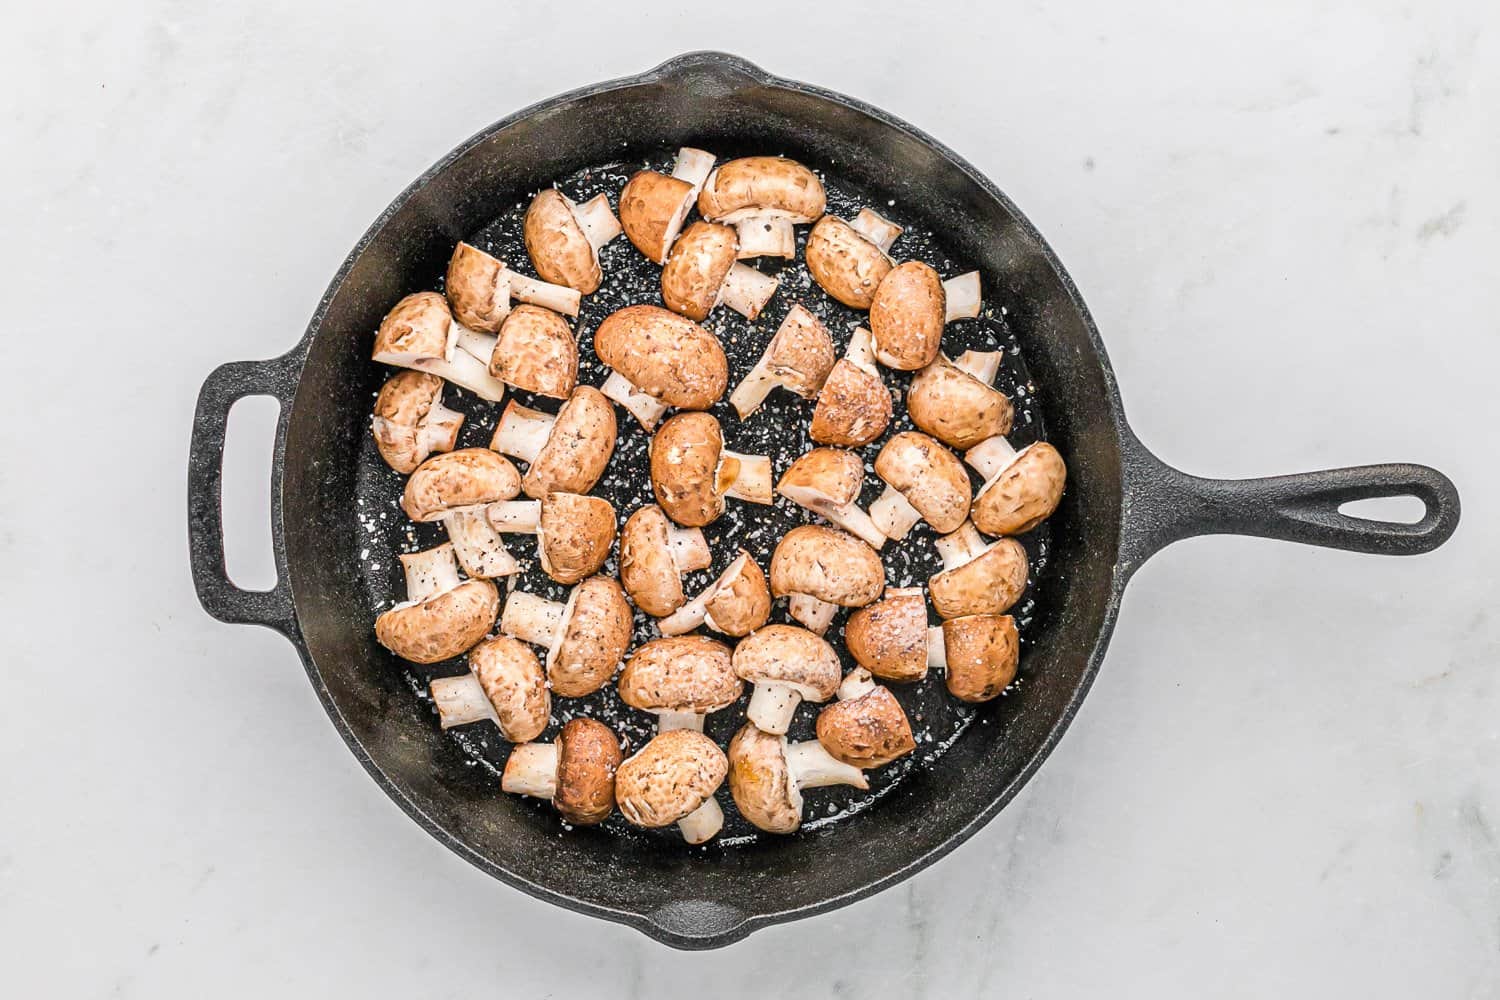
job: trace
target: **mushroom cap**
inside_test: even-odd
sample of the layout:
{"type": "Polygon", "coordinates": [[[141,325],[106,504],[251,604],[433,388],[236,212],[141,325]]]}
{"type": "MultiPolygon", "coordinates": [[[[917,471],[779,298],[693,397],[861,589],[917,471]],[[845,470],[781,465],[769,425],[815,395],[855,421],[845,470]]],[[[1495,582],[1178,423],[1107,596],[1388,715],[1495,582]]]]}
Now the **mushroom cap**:
{"type": "Polygon", "coordinates": [[[644,711],[691,712],[705,714],[720,710],[734,703],[742,694],[742,683],[733,668],[731,650],[724,644],[700,635],[686,635],[651,640],[637,648],[630,657],[617,682],[619,696],[626,704],[644,711]]]}
{"type": "Polygon", "coordinates": [[[658,734],[635,754],[620,764],[616,776],[616,794],[621,813],[630,823],[647,828],[667,827],[699,808],[722,784],[728,769],[724,752],[707,736],[693,730],[679,729],[658,734]]]}
{"type": "Polygon", "coordinates": [[[880,767],[914,750],[915,744],[910,723],[901,705],[888,688],[878,685],[863,696],[830,704],[819,713],[816,724],[816,737],[830,755],[842,762],[861,769],[880,767]]]}
{"type": "Polygon", "coordinates": [[[791,783],[785,755],[786,743],[783,737],[765,733],[748,721],[731,740],[728,750],[730,792],[738,810],[751,824],[766,832],[790,834],[801,825],[802,797],[791,783]]]}
{"type": "Polygon", "coordinates": [[[665,617],[680,608],[686,601],[679,572],[673,558],[669,540],[669,522],[661,507],[648,505],[637,510],[625,521],[620,534],[619,578],[630,597],[643,612],[654,617],[665,617]]]}
{"type": "Polygon", "coordinates": [[[669,406],[692,410],[706,410],[721,398],[727,385],[728,371],[726,358],[717,338],[696,323],[669,310],[651,305],[630,305],[605,318],[594,334],[594,350],[603,363],[618,372],[639,389],[669,406]]]}
{"type": "Polygon", "coordinates": [[[577,385],[578,351],[574,334],[562,316],[550,310],[530,304],[520,304],[511,311],[501,326],[489,366],[490,374],[516,388],[548,397],[566,399],[577,385]]]}
{"type": "Polygon", "coordinates": [[[616,537],[616,518],[613,506],[603,498],[564,492],[550,492],[543,498],[539,523],[540,556],[543,569],[553,580],[570,586],[600,570],[608,556],[616,537]]]}
{"type": "Polygon", "coordinates": [[[827,497],[829,504],[840,506],[858,501],[864,478],[864,465],[859,456],[852,451],[829,447],[820,447],[813,449],[796,459],[784,472],[777,484],[777,491],[799,503],[812,493],[827,497]]]}
{"type": "Polygon", "coordinates": [[[781,597],[793,594],[805,594],[826,602],[848,607],[864,606],[877,599],[885,585],[884,567],[875,551],[857,538],[840,530],[820,525],[799,525],[787,533],[777,545],[771,560],[770,578],[773,597],[781,597]]]}
{"type": "Polygon", "coordinates": [[[708,177],[698,197],[698,209],[703,218],[733,223],[747,217],[767,215],[791,219],[795,223],[810,223],[823,216],[826,205],[826,196],[822,183],[810,169],[794,160],[772,156],[753,156],[731,160],[718,166],[708,177]]]}
{"type": "Polygon", "coordinates": [[[903,682],[919,680],[926,676],[928,668],[927,652],[928,642],[926,605],[920,590],[899,592],[888,591],[884,599],[854,611],[846,622],[844,634],[846,646],[856,661],[873,675],[884,680],[903,682]]]}
{"type": "Polygon", "coordinates": [[[383,355],[402,355],[424,358],[443,358],[447,356],[450,329],[453,318],[447,303],[439,293],[427,291],[407,295],[398,302],[383,319],[377,331],[372,354],[377,359],[383,355]]]}
{"type": "Polygon", "coordinates": [[[566,820],[577,825],[591,825],[604,821],[614,808],[616,777],[623,756],[617,736],[604,724],[590,718],[576,718],[564,724],[557,736],[558,766],[553,805],[566,820]]]}
{"type": "Polygon", "coordinates": [[[597,575],[580,582],[572,598],[573,608],[555,656],[547,669],[554,692],[563,697],[581,697],[598,690],[613,676],[628,648],[633,622],[633,616],[620,585],[611,578],[597,575]]]}
{"type": "Polygon", "coordinates": [[[913,422],[917,427],[953,448],[968,449],[991,437],[1009,433],[1013,419],[1013,408],[1009,399],[1002,393],[958,368],[945,358],[939,357],[914,377],[907,395],[907,407],[913,422]]]}
{"type": "Polygon", "coordinates": [[[826,327],[819,318],[798,303],[792,307],[770,342],[767,355],[767,368],[789,390],[805,398],[815,398],[828,378],[836,360],[832,339],[826,327]]]}
{"type": "Polygon", "coordinates": [[[740,549],[740,570],[730,579],[725,581],[706,605],[706,612],[716,629],[732,637],[744,636],[761,627],[770,617],[771,599],[765,575],[753,558],[746,550],[740,549]]]}
{"type": "Polygon", "coordinates": [[[903,432],[895,435],[885,443],[875,461],[875,470],[882,480],[900,492],[938,534],[948,534],[958,529],[970,515],[971,489],[968,473],[959,459],[936,439],[918,432],[903,432]]]}
{"type": "Polygon", "coordinates": [[[739,246],[736,231],[729,226],[699,221],[693,223],[684,230],[672,247],[661,276],[662,299],[668,308],[693,320],[703,321],[719,300],[720,290],[729,271],[735,262],[739,246]]]}
{"type": "Polygon", "coordinates": [[[686,181],[651,170],[641,170],[631,177],[620,193],[618,214],[622,229],[633,245],[652,261],[661,264],[666,260],[668,231],[675,217],[692,191],[692,185],[686,181]]]}
{"type": "Polygon", "coordinates": [[[534,740],[547,726],[550,714],[550,697],[543,668],[530,646],[512,637],[502,635],[483,640],[469,652],[469,665],[495,711],[505,739],[519,743],[534,740]]]}
{"type": "Polygon", "coordinates": [[[453,450],[463,420],[461,413],[441,425],[441,437],[430,437],[419,427],[435,405],[440,405],[444,381],[435,374],[406,370],[396,374],[382,386],[374,407],[372,431],[380,456],[393,470],[408,475],[433,452],[444,452],[453,450]]]}
{"type": "Polygon", "coordinates": [[[860,447],[873,441],[886,431],[892,418],[893,406],[890,393],[879,377],[860,368],[846,358],[840,358],[833,366],[818,397],[809,430],[812,439],[820,443],[850,447],[860,447]]]}
{"type": "Polygon", "coordinates": [[[891,262],[882,251],[843,220],[831,215],[824,215],[810,231],[805,248],[805,260],[810,273],[820,287],[839,302],[854,309],[866,310],[870,308],[879,285],[892,268],[891,262]]]}
{"type": "Polygon", "coordinates": [[[1024,548],[1013,539],[1002,538],[968,563],[932,576],[929,581],[929,592],[934,608],[943,619],[974,615],[999,615],[1010,608],[1025,589],[1028,572],[1028,559],[1024,548]]]}
{"type": "Polygon", "coordinates": [[[528,208],[523,225],[524,242],[534,267],[543,281],[568,286],[584,294],[591,294],[597,290],[602,280],[602,273],[594,250],[578,221],[568,200],[556,189],[546,187],[536,195],[528,208]]]}
{"type": "Polygon", "coordinates": [[[832,646],[819,636],[802,627],[774,624],[763,627],[742,640],[733,651],[733,670],[738,677],[753,684],[767,682],[785,685],[797,690],[803,699],[812,702],[826,702],[837,691],[841,678],[840,662],[832,646]]]}
{"type": "Polygon", "coordinates": [[[725,493],[729,484],[721,459],[723,448],[722,430],[717,419],[707,412],[693,411],[675,415],[663,423],[649,443],[650,475],[654,493],[661,508],[676,522],[686,527],[702,527],[718,519],[725,510],[725,493]]]}
{"type": "Polygon", "coordinates": [[[379,615],[375,624],[377,640],[394,654],[408,661],[421,664],[436,663],[462,654],[479,642],[493,627],[499,612],[499,593],[491,580],[470,579],[421,603],[399,605],[379,615]]]}
{"type": "Polygon", "coordinates": [[[513,465],[499,453],[483,448],[468,448],[432,456],[421,464],[407,481],[401,502],[402,509],[412,520],[420,522],[436,521],[455,508],[470,507],[514,498],[520,492],[521,476],[513,465]]]}
{"type": "Polygon", "coordinates": [[[983,614],[959,617],[942,623],[946,661],[946,686],[951,694],[965,702],[983,702],[997,697],[1014,679],[1019,659],[1018,637],[1014,619],[1008,615],[988,615],[983,614]]]}
{"type": "Polygon", "coordinates": [[[608,398],[592,386],[578,386],[560,409],[545,446],[535,462],[530,465],[522,482],[522,489],[530,498],[541,499],[553,492],[587,494],[603,473],[613,453],[617,435],[615,412],[608,398]]]}
{"type": "Polygon", "coordinates": [[[1058,450],[1047,442],[1037,442],[1024,448],[1000,474],[980,492],[974,503],[973,518],[976,528],[990,535],[1016,535],[1032,530],[1053,513],[1061,499],[1066,479],[1066,466],[1058,450]]]}
{"type": "Polygon", "coordinates": [[[455,248],[448,265],[445,282],[448,299],[452,306],[452,315],[463,325],[473,330],[496,333],[510,311],[510,290],[505,265],[495,257],[465,242],[459,242],[455,248]]]}
{"type": "Polygon", "coordinates": [[[881,363],[899,370],[914,371],[932,362],[938,353],[945,323],[946,297],[941,278],[932,267],[919,261],[907,261],[891,269],[881,281],[870,304],[869,325],[877,358],[881,363]]]}

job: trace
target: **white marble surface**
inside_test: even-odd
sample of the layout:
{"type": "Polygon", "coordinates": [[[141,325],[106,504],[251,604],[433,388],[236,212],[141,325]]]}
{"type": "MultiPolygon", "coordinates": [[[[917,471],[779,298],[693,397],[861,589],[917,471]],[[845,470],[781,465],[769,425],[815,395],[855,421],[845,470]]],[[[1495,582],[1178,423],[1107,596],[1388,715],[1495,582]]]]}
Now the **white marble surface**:
{"type": "MultiPolygon", "coordinates": [[[[239,5],[94,1],[13,9],[0,42],[0,258],[9,364],[0,432],[0,663],[0,991],[11,996],[735,996],[1500,997],[1500,720],[1494,374],[1500,353],[1500,8],[1492,2],[1262,3],[901,4],[557,5],[400,3],[239,5]],[[999,181],[1052,240],[1095,310],[1141,435],[1167,458],[1201,474],[1239,476],[1381,460],[1425,460],[1459,481],[1467,518],[1451,545],[1420,560],[1384,560],[1247,540],[1195,540],[1158,557],[1133,582],[1105,671],[1062,747],[1010,809],[956,854],[897,889],[828,916],[763,932],[719,954],[678,955],[631,931],[561,912],[500,886],[444,851],[391,805],[347,753],[311,694],[290,647],[270,632],[215,624],[197,608],[186,569],[182,499],[187,435],[196,386],[218,361],[274,355],[295,341],[331,273],[371,218],[428,163],[492,119],[557,91],[713,46],[882,105],[942,138],[999,181]]],[[[233,498],[253,506],[264,486],[241,476],[233,498]]]]}

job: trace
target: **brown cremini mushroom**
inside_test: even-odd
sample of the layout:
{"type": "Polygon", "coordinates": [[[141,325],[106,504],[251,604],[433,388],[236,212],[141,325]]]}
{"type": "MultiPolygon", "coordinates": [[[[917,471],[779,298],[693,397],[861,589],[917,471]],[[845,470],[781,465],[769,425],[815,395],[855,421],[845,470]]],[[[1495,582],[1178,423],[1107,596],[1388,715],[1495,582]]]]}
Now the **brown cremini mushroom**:
{"type": "Polygon", "coordinates": [[[587,494],[603,473],[615,448],[617,427],[613,408],[601,392],[589,386],[578,386],[555,416],[511,402],[504,411],[490,443],[490,449],[529,463],[520,488],[529,497],[540,499],[552,492],[587,494]]]}
{"type": "Polygon", "coordinates": [[[506,549],[503,539],[490,525],[486,515],[486,506],[495,502],[509,500],[519,492],[520,475],[509,461],[492,451],[480,448],[469,448],[432,456],[416,469],[406,483],[401,505],[408,517],[417,522],[442,521],[454,548],[459,562],[470,577],[491,578],[515,574],[520,566],[506,549]]]}
{"type": "Polygon", "coordinates": [[[721,575],[698,595],[669,616],[658,620],[658,626],[663,635],[680,635],[706,624],[710,629],[734,637],[744,636],[765,624],[770,615],[771,599],[766,577],[749,553],[741,549],[737,557],[721,575]]]}
{"type": "Polygon", "coordinates": [[[620,811],[627,821],[644,828],[660,828],[676,823],[688,844],[701,844],[717,835],[723,824],[723,813],[714,797],[729,768],[723,751],[707,736],[687,728],[661,732],[620,765],[616,777],[616,791],[620,811]]]}
{"type": "Polygon", "coordinates": [[[806,399],[816,399],[836,361],[832,338],[823,322],[801,305],[796,303],[788,312],[757,363],[730,395],[730,401],[741,419],[745,419],[758,409],[772,390],[780,386],[806,399]]]}
{"type": "Polygon", "coordinates": [[[771,560],[770,577],[773,598],[789,597],[789,615],[818,635],[825,632],[838,606],[859,607],[876,600],[885,586],[884,567],[875,551],[857,538],[842,531],[818,525],[800,525],[788,532],[777,545],[771,560]]]}
{"type": "Polygon", "coordinates": [[[902,230],[866,207],[852,223],[827,214],[810,231],[804,253],[809,272],[820,287],[839,302],[854,309],[867,310],[872,304],[877,288],[893,267],[887,252],[902,230]]]}
{"type": "Polygon", "coordinates": [[[608,197],[601,193],[581,204],[575,203],[555,189],[547,188],[539,192],[528,207],[523,226],[524,242],[534,267],[544,281],[572,288],[583,294],[593,294],[603,280],[597,251],[623,231],[610,207],[608,197]]]}
{"type": "Polygon", "coordinates": [[[703,636],[674,636],[647,641],[632,653],[618,679],[617,687],[621,700],[632,707],[658,716],[658,731],[678,729],[703,730],[704,716],[732,705],[742,693],[742,685],[732,666],[731,651],[726,645],[703,636]]]}
{"type": "Polygon", "coordinates": [[[432,549],[400,555],[406,581],[407,599],[379,615],[375,624],[376,639],[397,656],[415,663],[436,663],[464,653],[484,638],[494,624],[499,608],[498,590],[489,579],[461,579],[452,543],[445,543],[432,549]]]}
{"type": "Polygon", "coordinates": [[[910,723],[903,708],[888,688],[876,684],[867,670],[857,667],[844,678],[838,689],[838,701],[821,710],[816,723],[817,738],[830,755],[843,763],[862,769],[881,767],[913,751],[915,744],[910,723]]]}
{"type": "Polygon", "coordinates": [[[628,180],[619,197],[619,218],[628,239],[652,262],[663,265],[696,199],[699,189],[713,168],[714,156],[702,150],[684,147],[678,151],[671,176],[650,170],[639,171],[628,180]]]}
{"type": "Polygon", "coordinates": [[[1003,538],[987,545],[971,522],[966,522],[958,531],[938,539],[935,544],[946,569],[930,578],[928,590],[935,610],[944,619],[973,615],[996,615],[1004,613],[1018,600],[1025,588],[1028,574],[1028,560],[1024,548],[1013,539],[1003,538]]]}
{"type": "Polygon", "coordinates": [[[662,271],[661,282],[663,302],[671,310],[696,321],[702,321],[721,303],[750,320],[756,320],[776,290],[780,281],[736,260],[738,244],[734,228],[701,221],[690,225],[676,241],[662,271]]]}
{"type": "Polygon", "coordinates": [[[614,370],[601,388],[604,394],[630,411],[648,431],[653,429],[666,409],[707,410],[722,397],[727,385],[727,361],[718,340],[701,326],[671,311],[653,305],[634,305],[620,309],[604,319],[594,334],[594,349],[602,363],[614,370]]]}
{"type": "Polygon", "coordinates": [[[979,352],[969,351],[954,362],[941,355],[914,377],[907,395],[907,406],[914,425],[952,448],[967,450],[992,437],[1009,433],[1013,423],[1013,407],[1008,398],[991,385],[1000,363],[1000,352],[979,352]]]}
{"type": "Polygon", "coordinates": [[[562,725],[554,744],[524,743],[513,748],[503,771],[501,786],[506,793],[549,799],[565,821],[577,825],[593,825],[604,821],[614,809],[617,772],[623,757],[618,738],[608,727],[593,719],[577,718],[562,725]]]}
{"type": "Polygon", "coordinates": [[[877,439],[889,427],[893,414],[892,399],[876,368],[868,329],[855,328],[845,356],[835,363],[819,394],[809,429],[810,438],[820,443],[848,447],[861,447],[877,439]]]}
{"type": "Polygon", "coordinates": [[[875,472],[888,485],[881,497],[871,505],[870,515],[877,529],[892,540],[904,539],[919,520],[926,520],[938,534],[948,534],[958,529],[969,516],[971,497],[969,477],[961,462],[936,439],[918,432],[902,432],[888,439],[874,462],[875,472]]]}
{"type": "Polygon", "coordinates": [[[534,653],[526,644],[508,636],[488,637],[470,650],[468,657],[469,672],[458,676],[432,679],[429,687],[443,729],[486,719],[496,722],[506,740],[520,744],[535,739],[547,726],[550,714],[550,699],[544,670],[534,653]]]}
{"type": "Polygon", "coordinates": [[[445,286],[454,317],[467,328],[489,334],[497,333],[510,312],[512,299],[538,306],[572,317],[578,316],[581,297],[576,289],[527,277],[509,269],[503,262],[464,241],[456,246],[447,268],[445,286]]]}
{"type": "Polygon", "coordinates": [[[741,454],[724,449],[722,431],[717,419],[709,413],[695,411],[677,414],[663,423],[651,440],[649,447],[650,475],[654,493],[661,508],[676,522],[686,527],[702,527],[718,519],[725,509],[725,498],[729,496],[752,503],[769,504],[773,502],[771,461],[766,457],[741,454]]]}
{"type": "Polygon", "coordinates": [[[788,499],[854,535],[877,550],[884,545],[886,538],[868,514],[857,505],[864,478],[864,464],[855,452],[820,446],[797,458],[783,474],[775,490],[788,499]]]}
{"type": "Polygon", "coordinates": [[[382,459],[396,472],[408,475],[433,453],[451,451],[455,445],[465,415],[444,406],[441,401],[443,380],[436,375],[410,370],[397,373],[383,385],[377,397],[371,424],[372,434],[382,459]]]}
{"type": "Polygon", "coordinates": [[[670,615],[687,602],[681,580],[683,574],[708,568],[713,560],[700,528],[678,528],[657,505],[646,505],[632,514],[621,529],[619,571],[620,580],[630,597],[643,612],[658,618],[670,615]]]}
{"type": "Polygon", "coordinates": [[[733,651],[733,666],[736,676],[754,685],[746,717],[761,730],[778,735],[786,733],[798,705],[803,701],[820,704],[833,696],[839,684],[841,671],[837,654],[827,642],[813,632],[794,626],[776,624],[763,627],[742,640],[733,651]]]}
{"type": "Polygon", "coordinates": [[[931,629],[929,663],[945,670],[947,690],[962,701],[974,703],[987,701],[999,696],[1015,678],[1019,660],[1018,632],[1013,617],[1007,615],[977,614],[952,618],[931,629]]]}
{"type": "Polygon", "coordinates": [[[595,575],[574,586],[565,605],[520,590],[510,592],[499,622],[502,632],[547,649],[545,661],[551,690],[563,697],[581,697],[599,689],[615,674],[629,644],[633,618],[620,585],[611,578],[595,575]]]}
{"type": "Polygon", "coordinates": [[[844,630],[845,645],[859,665],[883,680],[899,682],[919,681],[926,676],[929,665],[929,635],[925,600],[921,588],[888,588],[881,600],[858,609],[850,615],[844,630]]]}
{"type": "Polygon", "coordinates": [[[784,736],[767,733],[747,722],[729,744],[729,786],[736,806],[748,822],[760,829],[772,833],[789,834],[801,826],[804,789],[841,785],[867,790],[868,783],[860,770],[836,759],[816,740],[789,744],[784,736]]]}
{"type": "Polygon", "coordinates": [[[700,214],[710,221],[736,225],[740,258],[773,256],[791,259],[795,253],[794,224],[814,222],[823,215],[826,205],[826,196],[822,183],[811,170],[799,163],[782,157],[756,156],[731,160],[717,167],[707,178],[697,200],[700,214]]]}
{"type": "Polygon", "coordinates": [[[882,279],[869,308],[869,321],[875,357],[881,364],[897,370],[914,371],[932,363],[938,355],[944,325],[956,319],[977,317],[981,305],[978,272],[970,272],[944,283],[933,267],[918,261],[909,261],[896,266],[882,279]]]}
{"type": "Polygon", "coordinates": [[[561,315],[538,306],[522,305],[512,310],[501,326],[489,364],[490,373],[512,387],[545,396],[567,399],[577,385],[578,352],[574,334],[561,315]]]}
{"type": "Polygon", "coordinates": [[[497,532],[536,534],[540,565],[545,573],[559,584],[571,585],[598,572],[607,559],[616,537],[616,516],[613,506],[604,498],[553,491],[540,500],[517,500],[491,504],[485,510],[490,524],[497,532]]]}
{"type": "Polygon", "coordinates": [[[442,295],[435,292],[418,292],[402,298],[383,319],[376,334],[372,354],[375,362],[432,374],[461,387],[488,401],[499,402],[504,400],[505,384],[489,373],[488,366],[496,340],[495,336],[468,329],[455,319],[442,295]]]}
{"type": "Polygon", "coordinates": [[[965,460],[986,479],[975,499],[972,516],[975,526],[982,532],[993,535],[1018,535],[1032,530],[1053,513],[1061,500],[1066,480],[1066,466],[1059,452],[1048,442],[1038,441],[1017,451],[1000,435],[979,444],[966,453],[965,460]]]}

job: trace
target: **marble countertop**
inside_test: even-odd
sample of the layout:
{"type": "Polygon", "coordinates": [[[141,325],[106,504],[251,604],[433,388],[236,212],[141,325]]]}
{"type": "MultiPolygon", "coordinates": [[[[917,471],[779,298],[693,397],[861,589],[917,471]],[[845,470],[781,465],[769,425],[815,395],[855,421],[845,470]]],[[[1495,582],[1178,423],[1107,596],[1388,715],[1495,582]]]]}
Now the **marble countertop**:
{"type": "MultiPolygon", "coordinates": [[[[81,0],[62,17],[44,4],[13,12],[0,45],[0,219],[10,365],[0,437],[0,619],[6,696],[0,704],[0,978],[13,996],[575,996],[1500,997],[1500,530],[1494,384],[1500,341],[1500,8],[1491,2],[1024,4],[761,3],[716,9],[685,5],[446,4],[420,16],[398,3],[219,5],[81,0]],[[1237,538],[1187,541],[1153,560],[1131,584],[1106,668],[1063,744],[1013,805],[963,848],[893,891],[711,954],[676,954],[629,930],[559,911],[494,882],[436,845],[380,794],[329,726],[288,644],[267,631],[216,624],[198,609],[186,568],[182,488],[196,387],[217,362],[275,355],[293,343],[346,250],[397,191],[463,137],[530,101],[709,46],[883,106],[953,145],[1017,200],[1066,261],[1104,331],[1134,425],[1162,457],[1200,475],[1245,476],[1376,461],[1419,460],[1447,471],[1462,489],[1467,517],[1450,545],[1422,559],[1380,559],[1237,538]]],[[[264,574],[264,444],[245,443],[228,481],[244,575],[264,574]]]]}

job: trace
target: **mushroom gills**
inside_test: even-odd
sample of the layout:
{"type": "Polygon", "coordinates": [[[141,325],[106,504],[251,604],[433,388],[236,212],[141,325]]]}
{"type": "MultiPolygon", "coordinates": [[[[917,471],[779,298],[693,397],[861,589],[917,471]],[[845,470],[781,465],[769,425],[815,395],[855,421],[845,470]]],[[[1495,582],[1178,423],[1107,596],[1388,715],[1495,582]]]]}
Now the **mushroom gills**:
{"type": "Polygon", "coordinates": [[[442,519],[460,565],[470,577],[486,579],[512,575],[520,571],[519,564],[506,548],[502,536],[491,525],[484,507],[471,507],[451,510],[442,519]]]}
{"type": "Polygon", "coordinates": [[[737,261],[729,270],[719,290],[717,301],[752,321],[757,318],[779,285],[779,279],[737,261]]]}
{"type": "Polygon", "coordinates": [[[898,541],[905,538],[911,530],[921,519],[921,514],[896,487],[888,486],[884,492],[870,507],[869,515],[876,529],[889,539],[898,541]]]}
{"type": "Polygon", "coordinates": [[[944,322],[950,323],[958,319],[978,317],[982,304],[982,295],[979,271],[970,271],[947,280],[942,283],[945,295],[946,307],[944,322]]]}
{"type": "Polygon", "coordinates": [[[821,636],[826,632],[838,609],[838,605],[824,601],[808,594],[793,594],[789,596],[788,612],[791,617],[812,632],[821,636]]]}
{"type": "Polygon", "coordinates": [[[724,820],[723,812],[716,799],[711,795],[699,807],[682,818],[677,824],[680,832],[686,842],[691,845],[702,844],[713,838],[722,828],[724,820]]]}
{"type": "Polygon", "coordinates": [[[589,243],[596,253],[603,246],[621,234],[622,230],[621,224],[611,208],[607,195],[602,192],[581,205],[567,200],[574,217],[589,243]]]}
{"type": "Polygon", "coordinates": [[[729,496],[748,502],[768,505],[774,502],[771,458],[764,456],[745,455],[725,450],[721,455],[720,475],[729,480],[725,492],[729,496]]]}
{"type": "Polygon", "coordinates": [[[633,415],[647,432],[653,431],[668,407],[658,399],[640,390],[619,372],[613,370],[601,387],[602,394],[620,405],[633,415]]]}
{"type": "Polygon", "coordinates": [[[738,245],[737,258],[742,260],[759,257],[775,257],[791,259],[795,256],[795,233],[792,219],[780,216],[760,215],[743,219],[735,223],[738,245]]]}
{"type": "Polygon", "coordinates": [[[545,447],[557,418],[551,414],[521,406],[513,401],[505,409],[489,446],[495,451],[521,459],[529,464],[535,462],[545,447]]]}
{"type": "Polygon", "coordinates": [[[848,785],[862,790],[868,788],[867,780],[861,770],[836,759],[816,740],[787,744],[785,755],[790,781],[798,792],[803,789],[843,785],[848,785]]]}
{"type": "Polygon", "coordinates": [[[499,718],[475,673],[469,672],[458,676],[434,678],[430,684],[430,693],[439,714],[441,729],[446,729],[488,719],[499,725],[499,718]]]}
{"type": "Polygon", "coordinates": [[[513,747],[502,776],[501,789],[508,793],[547,799],[553,799],[557,789],[558,751],[556,744],[526,743],[513,747]]]}
{"type": "Polygon", "coordinates": [[[878,248],[882,253],[889,254],[890,248],[903,231],[903,227],[897,225],[884,218],[868,207],[863,207],[850,223],[850,227],[878,248]]]}
{"type": "Polygon", "coordinates": [[[517,590],[510,594],[501,615],[501,631],[531,644],[552,648],[562,637],[568,605],[517,590]]]}

